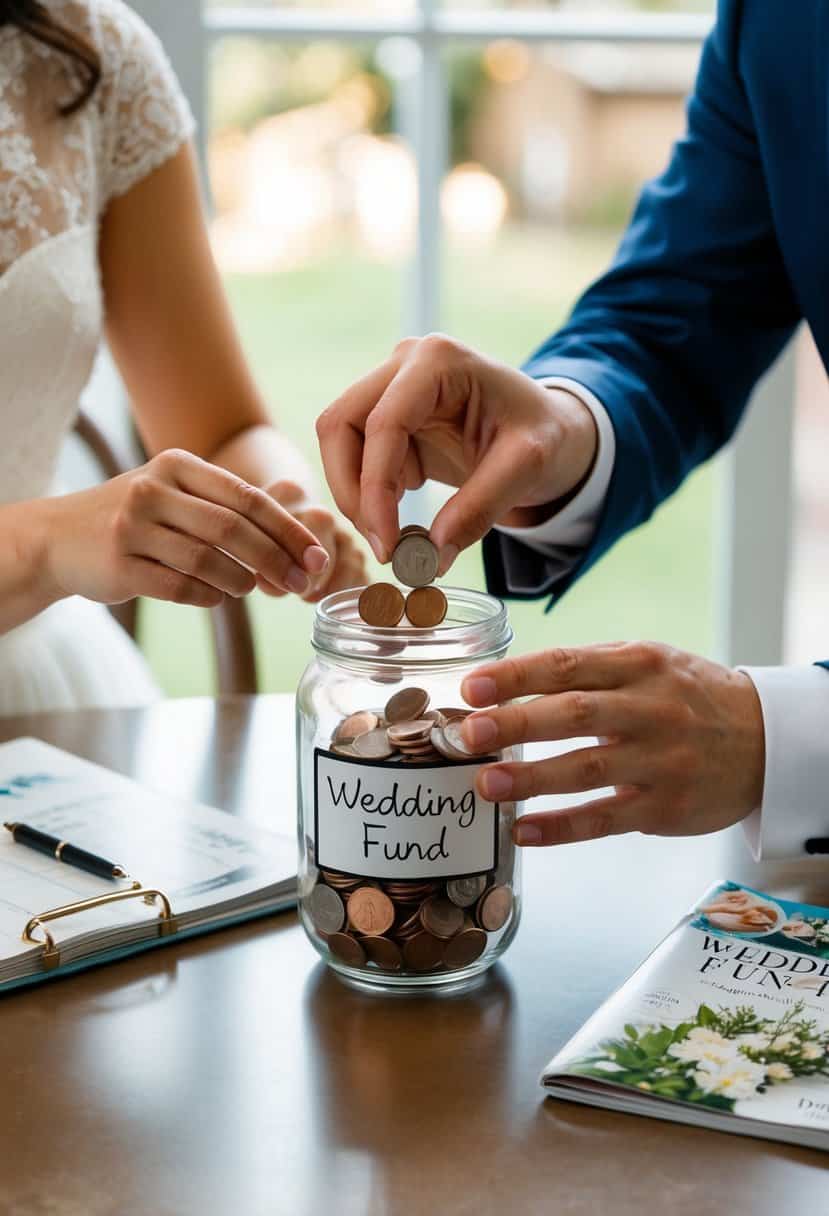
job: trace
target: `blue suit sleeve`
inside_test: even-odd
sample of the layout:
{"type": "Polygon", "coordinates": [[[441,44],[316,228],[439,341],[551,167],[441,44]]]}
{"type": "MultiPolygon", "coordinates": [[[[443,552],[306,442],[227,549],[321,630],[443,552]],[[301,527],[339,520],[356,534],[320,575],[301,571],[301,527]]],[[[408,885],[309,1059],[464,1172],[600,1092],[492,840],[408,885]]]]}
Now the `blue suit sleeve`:
{"type": "Polygon", "coordinates": [[[517,541],[491,533],[483,551],[489,586],[496,594],[552,595],[555,600],[626,532],[648,519],[658,504],[672,494],[691,470],[718,450],[734,434],[754,384],[783,348],[801,316],[778,245],[749,102],[742,84],[739,58],[741,5],[734,0],[720,2],[717,23],[704,47],[695,87],[689,102],[687,132],[675,146],[667,170],[645,188],[610,270],[583,295],[567,324],[536,351],[523,369],[532,377],[567,376],[589,387],[607,407],[616,435],[616,465],[593,542],[562,581],[545,569],[544,557],[517,552],[517,541]],[[523,586],[507,577],[507,568],[524,572],[523,586]]]}

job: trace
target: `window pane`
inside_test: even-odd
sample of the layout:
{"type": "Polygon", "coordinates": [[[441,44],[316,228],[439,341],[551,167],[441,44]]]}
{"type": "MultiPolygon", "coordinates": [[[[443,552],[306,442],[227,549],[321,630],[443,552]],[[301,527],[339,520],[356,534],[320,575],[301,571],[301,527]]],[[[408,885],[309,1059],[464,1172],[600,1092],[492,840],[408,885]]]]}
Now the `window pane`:
{"type": "MultiPolygon", "coordinates": [[[[314,423],[318,413],[353,381],[386,357],[400,336],[416,209],[416,181],[411,151],[390,131],[393,96],[389,80],[377,67],[374,49],[326,41],[284,44],[262,39],[225,38],[216,45],[211,61],[210,177],[214,199],[213,244],[251,365],[283,429],[319,469],[314,423]]],[[[179,694],[209,691],[212,667],[204,615],[153,603],[146,608],[143,632],[154,667],[167,690],[179,694]]],[[[276,601],[257,595],[252,599],[264,687],[292,691],[308,657],[312,610],[293,598],[276,601]]]]}
{"type": "MultiPolygon", "coordinates": [[[[581,291],[608,264],[642,181],[659,171],[684,123],[683,99],[693,80],[698,49],[593,44],[531,49],[516,42],[499,41],[484,48],[454,52],[450,57],[453,166],[444,183],[445,275],[442,324],[448,332],[511,363],[519,363],[563,321],[581,291]]],[[[545,645],[644,636],[707,652],[712,646],[711,544],[714,474],[708,468],[696,474],[650,523],[625,540],[563,599],[550,618],[535,604],[515,604],[511,609],[520,651],[545,645]]],[[[469,553],[459,563],[455,579],[473,585],[482,585],[481,556],[469,553]]]]}

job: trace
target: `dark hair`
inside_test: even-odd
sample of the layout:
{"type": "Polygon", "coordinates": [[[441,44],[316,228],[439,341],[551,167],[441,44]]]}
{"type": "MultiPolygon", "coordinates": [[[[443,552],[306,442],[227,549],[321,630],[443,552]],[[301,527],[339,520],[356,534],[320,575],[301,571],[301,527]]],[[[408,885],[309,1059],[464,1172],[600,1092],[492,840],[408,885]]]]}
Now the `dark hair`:
{"type": "Polygon", "coordinates": [[[77,70],[80,80],[78,91],[74,98],[59,107],[59,113],[63,116],[70,116],[82,108],[95,92],[101,77],[101,67],[100,56],[95,48],[87,39],[57,22],[40,0],[0,0],[0,27],[9,24],[14,25],[31,37],[65,55],[77,70]]]}

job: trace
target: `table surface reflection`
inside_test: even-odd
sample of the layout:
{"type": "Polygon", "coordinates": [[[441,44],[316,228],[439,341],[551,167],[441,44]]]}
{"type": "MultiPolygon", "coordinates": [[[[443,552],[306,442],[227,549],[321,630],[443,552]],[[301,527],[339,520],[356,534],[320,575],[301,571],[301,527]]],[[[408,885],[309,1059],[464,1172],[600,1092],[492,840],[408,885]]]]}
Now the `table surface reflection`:
{"type": "MultiPolygon", "coordinates": [[[[346,989],[319,964],[291,912],[0,998],[0,1211],[11,1216],[215,1216],[324,1216],[417,1216],[434,1213],[640,1213],[662,1205],[673,1214],[771,1214],[827,1210],[826,1157],[816,1152],[544,1100],[537,1077],[551,1055],[635,966],[712,879],[727,876],[817,903],[829,902],[829,868],[814,861],[767,868],[752,865],[738,831],[679,841],[624,837],[524,855],[524,922],[510,951],[478,991],[453,998],[375,998],[346,989]]],[[[203,800],[265,825],[294,832],[293,710],[289,697],[171,700],[146,710],[90,711],[2,721],[0,739],[32,734],[184,798],[203,800]]]]}

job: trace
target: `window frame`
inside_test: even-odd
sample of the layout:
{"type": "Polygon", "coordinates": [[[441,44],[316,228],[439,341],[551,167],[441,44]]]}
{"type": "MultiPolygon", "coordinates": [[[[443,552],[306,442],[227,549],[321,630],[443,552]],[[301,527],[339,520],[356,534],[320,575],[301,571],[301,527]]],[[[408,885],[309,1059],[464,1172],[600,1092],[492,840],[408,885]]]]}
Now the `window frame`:
{"type": "MultiPolygon", "coordinates": [[[[713,23],[707,14],[494,10],[471,11],[442,9],[436,0],[416,0],[413,11],[397,14],[348,13],[337,9],[207,6],[199,0],[131,0],[135,9],[158,31],[196,114],[204,154],[208,120],[208,58],[211,44],[224,36],[245,35],[292,41],[319,38],[364,42],[395,38],[409,38],[418,49],[414,74],[396,83],[402,95],[398,111],[400,132],[413,147],[417,166],[419,208],[415,247],[401,333],[423,334],[440,328],[441,236],[440,191],[448,160],[448,94],[443,51],[455,43],[475,44],[505,37],[527,43],[568,44],[595,40],[658,45],[701,45],[713,23]]],[[[735,442],[720,456],[722,490],[717,504],[716,655],[727,663],[775,664],[782,661],[791,546],[794,370],[793,343],[755,390],[750,413],[735,442]]]]}

